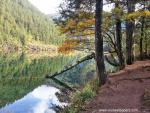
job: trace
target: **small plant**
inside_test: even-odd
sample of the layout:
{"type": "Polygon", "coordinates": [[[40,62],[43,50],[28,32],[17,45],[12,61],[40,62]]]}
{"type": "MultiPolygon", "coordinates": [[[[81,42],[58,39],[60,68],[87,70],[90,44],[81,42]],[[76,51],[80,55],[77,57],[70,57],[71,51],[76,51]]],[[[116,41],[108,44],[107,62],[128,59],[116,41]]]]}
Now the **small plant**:
{"type": "Polygon", "coordinates": [[[85,106],[86,102],[93,98],[96,94],[96,91],[98,87],[98,83],[96,78],[95,78],[92,80],[86,85],[85,86],[82,90],[75,92],[72,96],[72,104],[62,112],[65,113],[78,113],[79,111],[84,109],[84,104],[85,106]]]}
{"type": "Polygon", "coordinates": [[[86,85],[85,89],[84,87],[82,91],[77,92],[74,98],[79,99],[82,101],[87,101],[92,98],[94,97],[95,93],[93,91],[92,87],[90,85],[91,84],[86,85]]]}

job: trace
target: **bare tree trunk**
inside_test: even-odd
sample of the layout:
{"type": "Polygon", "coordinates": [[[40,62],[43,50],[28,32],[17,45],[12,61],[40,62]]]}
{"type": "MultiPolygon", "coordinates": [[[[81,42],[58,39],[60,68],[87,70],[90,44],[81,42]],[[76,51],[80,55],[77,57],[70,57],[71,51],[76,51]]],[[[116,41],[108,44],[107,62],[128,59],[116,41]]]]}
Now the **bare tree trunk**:
{"type": "MultiPolygon", "coordinates": [[[[143,45],[144,33],[144,29],[145,21],[145,17],[142,17],[141,24],[142,24],[141,27],[141,31],[140,44],[140,60],[143,60],[144,56],[143,51],[143,45]]],[[[144,11],[145,9],[145,0],[144,1],[144,11]]]]}
{"type": "Polygon", "coordinates": [[[102,29],[102,18],[103,4],[103,0],[96,0],[96,11],[95,26],[95,55],[96,61],[97,75],[99,78],[99,85],[104,85],[106,81],[107,77],[105,70],[104,60],[103,45],[102,29]]]}
{"type": "Polygon", "coordinates": [[[122,41],[121,28],[121,21],[118,19],[116,23],[116,37],[117,41],[118,55],[120,65],[120,69],[124,69],[125,67],[125,63],[122,49],[122,41]]]}
{"type": "Polygon", "coordinates": [[[143,60],[143,42],[144,30],[144,17],[142,17],[142,22],[141,31],[140,44],[140,60],[143,60]]]}
{"type": "Polygon", "coordinates": [[[147,36],[145,34],[145,56],[147,59],[148,55],[148,47],[147,36]]]}
{"type": "MultiPolygon", "coordinates": [[[[121,26],[121,22],[120,18],[116,15],[117,16],[116,19],[116,36],[117,48],[117,52],[119,60],[120,69],[124,69],[125,67],[125,63],[122,49],[122,35],[121,30],[122,30],[121,26]]],[[[115,4],[116,9],[117,8],[119,8],[119,4],[117,1],[115,4]]]]}
{"type": "MultiPolygon", "coordinates": [[[[131,65],[133,62],[134,57],[133,52],[133,35],[135,23],[133,20],[131,21],[128,20],[126,23],[126,61],[128,65],[131,65]]],[[[135,5],[133,1],[131,0],[127,0],[127,5],[128,13],[131,13],[135,11],[135,5]]]]}

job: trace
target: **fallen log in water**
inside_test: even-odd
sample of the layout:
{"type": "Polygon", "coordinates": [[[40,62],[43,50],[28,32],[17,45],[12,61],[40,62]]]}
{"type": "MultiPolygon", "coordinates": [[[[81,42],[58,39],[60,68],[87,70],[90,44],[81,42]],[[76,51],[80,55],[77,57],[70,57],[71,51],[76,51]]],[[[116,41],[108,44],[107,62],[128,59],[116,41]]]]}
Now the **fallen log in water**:
{"type": "Polygon", "coordinates": [[[66,72],[71,69],[75,67],[85,61],[95,58],[95,53],[93,53],[89,55],[76,62],[76,64],[70,66],[63,70],[59,72],[54,73],[56,74],[50,75],[46,75],[46,78],[53,78],[65,72],[66,72]]]}
{"type": "Polygon", "coordinates": [[[61,81],[55,78],[52,78],[53,81],[61,85],[62,86],[63,86],[68,89],[72,91],[76,91],[76,89],[61,81]]]}

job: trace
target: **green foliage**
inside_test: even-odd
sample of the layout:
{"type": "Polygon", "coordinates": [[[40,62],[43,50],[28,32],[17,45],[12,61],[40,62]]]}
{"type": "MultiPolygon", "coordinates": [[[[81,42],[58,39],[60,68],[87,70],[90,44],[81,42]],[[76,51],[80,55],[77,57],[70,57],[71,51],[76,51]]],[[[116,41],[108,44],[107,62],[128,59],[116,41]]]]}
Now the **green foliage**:
{"type": "Polygon", "coordinates": [[[28,2],[28,0],[1,0],[0,3],[0,45],[8,45],[12,44],[13,46],[15,45],[18,47],[27,45],[28,42],[32,40],[35,41],[40,41],[46,44],[58,44],[62,42],[63,38],[58,29],[58,28],[50,18],[41,13],[28,2]]]}
{"type": "Polygon", "coordinates": [[[85,84],[85,86],[82,90],[78,91],[77,92],[73,94],[72,99],[72,104],[67,108],[62,112],[64,113],[77,113],[82,110],[84,109],[84,104],[85,106],[86,102],[93,98],[96,94],[97,89],[98,87],[98,83],[97,78],[92,79],[86,86],[85,84]]]}
{"type": "Polygon", "coordinates": [[[93,92],[92,88],[89,84],[84,88],[83,89],[83,90],[76,93],[75,97],[73,98],[75,98],[75,102],[78,101],[82,103],[84,101],[88,101],[90,99],[94,97],[95,93],[93,92]]]}

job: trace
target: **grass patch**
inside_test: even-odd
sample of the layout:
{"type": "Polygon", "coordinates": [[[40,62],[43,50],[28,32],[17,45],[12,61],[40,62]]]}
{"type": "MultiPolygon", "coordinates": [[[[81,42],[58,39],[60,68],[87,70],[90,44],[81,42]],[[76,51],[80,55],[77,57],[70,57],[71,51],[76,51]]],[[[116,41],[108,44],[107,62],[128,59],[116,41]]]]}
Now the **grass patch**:
{"type": "Polygon", "coordinates": [[[90,81],[90,82],[85,85],[85,87],[80,90],[77,91],[71,95],[71,105],[65,109],[64,109],[62,113],[78,113],[80,111],[85,109],[85,106],[83,105],[87,105],[85,104],[91,100],[91,99],[95,97],[97,89],[98,89],[98,83],[97,78],[94,78],[94,79],[90,81]]]}

